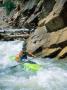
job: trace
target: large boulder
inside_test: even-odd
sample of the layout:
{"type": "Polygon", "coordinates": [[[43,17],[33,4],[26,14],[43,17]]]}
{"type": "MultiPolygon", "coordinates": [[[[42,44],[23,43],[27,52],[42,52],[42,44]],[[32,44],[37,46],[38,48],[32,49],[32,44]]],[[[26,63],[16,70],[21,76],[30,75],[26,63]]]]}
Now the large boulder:
{"type": "Polygon", "coordinates": [[[44,57],[56,54],[57,55],[66,45],[67,47],[67,27],[58,31],[52,32],[53,33],[48,33],[45,26],[41,27],[38,27],[33,34],[29,37],[27,45],[27,51],[31,51],[30,50],[35,54],[38,56],[43,56],[44,57]]]}
{"type": "Polygon", "coordinates": [[[55,0],[56,2],[54,5],[53,9],[52,10],[47,16],[43,18],[38,22],[38,26],[41,26],[46,25],[46,26],[48,30],[48,32],[56,31],[62,28],[64,28],[67,23],[66,24],[67,18],[66,20],[67,12],[67,0],[55,0]]]}
{"type": "Polygon", "coordinates": [[[44,41],[46,41],[46,37],[47,37],[47,30],[46,30],[46,27],[44,26],[43,27],[38,27],[35,31],[34,33],[33,32],[29,39],[28,38],[27,49],[29,51],[29,50],[32,50],[34,52],[35,50],[38,49],[40,46],[44,45],[44,41]],[[43,41],[43,40],[45,40],[43,41]]]}

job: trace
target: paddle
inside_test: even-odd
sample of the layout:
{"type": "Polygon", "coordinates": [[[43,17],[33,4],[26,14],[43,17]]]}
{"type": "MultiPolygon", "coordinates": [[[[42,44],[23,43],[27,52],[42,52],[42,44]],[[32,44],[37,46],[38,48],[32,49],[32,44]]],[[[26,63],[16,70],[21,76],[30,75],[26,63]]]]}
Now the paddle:
{"type": "MultiPolygon", "coordinates": [[[[21,61],[19,62],[15,65],[13,65],[7,68],[14,68],[18,66],[18,65],[23,66],[25,70],[30,71],[36,72],[37,71],[41,68],[41,65],[37,64],[36,62],[32,61],[33,58],[30,59],[31,58],[27,58],[31,60],[26,61],[25,59],[25,61],[21,61]]],[[[8,58],[12,61],[15,61],[15,56],[11,56],[8,58]]]]}

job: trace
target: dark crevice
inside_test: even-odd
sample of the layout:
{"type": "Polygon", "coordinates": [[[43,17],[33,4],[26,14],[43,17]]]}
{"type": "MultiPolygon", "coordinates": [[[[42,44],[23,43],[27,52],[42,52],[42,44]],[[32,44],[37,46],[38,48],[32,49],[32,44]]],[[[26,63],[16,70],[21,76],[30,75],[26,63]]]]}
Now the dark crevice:
{"type": "Polygon", "coordinates": [[[62,11],[61,11],[60,15],[62,18],[64,22],[65,26],[67,26],[67,2],[66,2],[63,7],[62,11]]]}
{"type": "Polygon", "coordinates": [[[55,57],[60,53],[61,49],[60,49],[56,51],[47,56],[45,56],[45,58],[49,57],[50,58],[54,58],[55,57]]]}
{"type": "Polygon", "coordinates": [[[60,59],[66,58],[67,57],[67,53],[64,54],[64,55],[59,58],[60,59]]]}
{"type": "Polygon", "coordinates": [[[36,44],[37,41],[32,42],[35,44],[36,44]]]}
{"type": "Polygon", "coordinates": [[[35,5],[32,9],[28,10],[28,9],[24,11],[23,12],[24,16],[30,16],[35,10],[36,6],[35,5]]]}
{"type": "Polygon", "coordinates": [[[32,28],[35,29],[36,29],[38,21],[38,17],[37,17],[33,20],[31,21],[33,22],[27,23],[25,24],[25,28],[27,28],[31,30],[32,28]]]}
{"type": "Polygon", "coordinates": [[[5,37],[0,34],[0,40],[4,38],[5,37]]]}
{"type": "Polygon", "coordinates": [[[42,52],[43,48],[42,50],[42,47],[39,47],[38,49],[33,52],[33,54],[36,54],[42,52]]]}
{"type": "Polygon", "coordinates": [[[66,45],[67,47],[67,41],[63,41],[65,42],[62,42],[58,44],[54,44],[49,47],[51,48],[59,48],[57,47],[64,48],[66,45]]]}
{"type": "Polygon", "coordinates": [[[3,4],[3,0],[0,0],[0,6],[4,5],[3,4]]]}

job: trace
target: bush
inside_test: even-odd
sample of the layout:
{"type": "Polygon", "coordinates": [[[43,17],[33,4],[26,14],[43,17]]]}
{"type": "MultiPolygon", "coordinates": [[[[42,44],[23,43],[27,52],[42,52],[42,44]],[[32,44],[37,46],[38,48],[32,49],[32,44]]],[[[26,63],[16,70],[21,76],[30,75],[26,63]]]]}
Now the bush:
{"type": "Polygon", "coordinates": [[[6,0],[3,5],[4,6],[6,10],[6,14],[9,15],[12,10],[15,9],[16,5],[10,0],[6,0]]]}

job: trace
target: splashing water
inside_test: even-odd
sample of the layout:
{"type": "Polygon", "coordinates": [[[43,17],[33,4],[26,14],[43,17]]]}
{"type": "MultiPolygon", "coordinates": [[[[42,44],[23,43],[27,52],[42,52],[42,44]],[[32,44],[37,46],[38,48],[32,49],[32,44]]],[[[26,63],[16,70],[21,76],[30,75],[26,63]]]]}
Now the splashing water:
{"type": "Polygon", "coordinates": [[[0,90],[67,90],[67,61],[63,60],[64,61],[58,61],[50,59],[46,58],[48,59],[36,58],[31,60],[38,62],[42,67],[43,68],[39,71],[35,73],[30,72],[26,71],[23,70],[22,67],[18,66],[14,68],[6,68],[14,64],[16,64],[16,62],[14,61],[10,61],[9,57],[14,56],[22,49],[22,43],[24,42],[20,41],[11,41],[7,42],[0,42],[0,90]]]}

